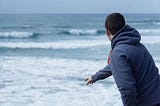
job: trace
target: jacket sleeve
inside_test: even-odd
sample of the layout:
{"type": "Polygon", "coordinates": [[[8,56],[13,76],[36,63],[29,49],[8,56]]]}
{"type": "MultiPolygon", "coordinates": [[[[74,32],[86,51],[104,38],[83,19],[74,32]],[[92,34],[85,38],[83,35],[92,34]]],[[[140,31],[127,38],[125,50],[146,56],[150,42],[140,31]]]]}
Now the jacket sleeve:
{"type": "Polygon", "coordinates": [[[97,74],[92,75],[92,81],[95,82],[98,80],[101,80],[106,78],[112,75],[111,69],[109,65],[106,65],[104,69],[103,67],[103,69],[98,71],[98,72],[95,73],[97,74]]]}
{"type": "Polygon", "coordinates": [[[112,70],[112,73],[119,90],[121,94],[122,101],[124,105],[125,106],[136,106],[136,82],[132,74],[132,70],[131,66],[130,61],[127,57],[127,56],[122,53],[121,54],[118,50],[118,52],[112,52],[110,66],[112,70]]]}

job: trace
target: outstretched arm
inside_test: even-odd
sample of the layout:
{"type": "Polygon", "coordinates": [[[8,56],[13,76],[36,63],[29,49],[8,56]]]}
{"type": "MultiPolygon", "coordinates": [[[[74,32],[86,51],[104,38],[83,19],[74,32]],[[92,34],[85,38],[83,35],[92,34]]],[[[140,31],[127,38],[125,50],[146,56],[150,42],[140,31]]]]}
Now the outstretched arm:
{"type": "Polygon", "coordinates": [[[109,65],[106,65],[104,69],[103,67],[103,69],[98,71],[99,72],[95,72],[97,73],[91,76],[94,83],[95,82],[98,80],[102,80],[112,75],[111,69],[109,65]]]}
{"type": "Polygon", "coordinates": [[[104,79],[112,75],[111,69],[109,65],[108,65],[106,66],[104,67],[106,68],[102,68],[104,69],[97,71],[99,72],[95,72],[97,73],[93,75],[85,78],[85,79],[87,82],[87,84],[92,84],[97,81],[100,80],[104,79]]]}

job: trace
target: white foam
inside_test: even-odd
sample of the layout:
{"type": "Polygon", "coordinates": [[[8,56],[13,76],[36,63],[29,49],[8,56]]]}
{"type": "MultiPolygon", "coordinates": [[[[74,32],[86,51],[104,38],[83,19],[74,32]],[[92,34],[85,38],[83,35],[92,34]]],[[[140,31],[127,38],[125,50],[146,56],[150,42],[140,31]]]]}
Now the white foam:
{"type": "Polygon", "coordinates": [[[19,48],[26,49],[33,48],[48,49],[69,49],[80,48],[93,47],[98,46],[102,46],[108,44],[110,44],[108,40],[107,44],[105,40],[74,40],[74,41],[72,40],[70,41],[64,41],[48,42],[0,42],[0,47],[11,48],[19,48]]]}
{"type": "MultiPolygon", "coordinates": [[[[3,48],[12,48],[29,49],[37,49],[35,48],[42,49],[67,49],[84,48],[90,47],[103,46],[110,45],[110,41],[105,38],[107,37],[103,36],[98,38],[100,39],[98,40],[73,40],[63,41],[47,42],[0,42],[0,47],[3,48]]],[[[142,36],[141,42],[147,44],[160,44],[160,36],[142,36]]]]}
{"type": "Polygon", "coordinates": [[[97,34],[97,30],[92,29],[94,30],[90,29],[91,30],[87,29],[89,30],[83,29],[72,29],[68,31],[70,32],[68,33],[70,33],[74,35],[82,35],[87,34],[92,35],[93,34],[97,34]]]}
{"type": "Polygon", "coordinates": [[[11,37],[12,38],[26,38],[30,37],[34,35],[32,32],[19,32],[15,31],[13,32],[0,32],[0,37],[5,38],[11,37]]]}
{"type": "MultiPolygon", "coordinates": [[[[34,106],[71,106],[75,105],[78,106],[86,105],[87,106],[107,106],[105,105],[114,106],[123,106],[120,99],[120,95],[117,88],[115,84],[108,84],[107,81],[104,83],[96,83],[92,86],[87,86],[83,79],[85,76],[90,75],[94,73],[105,66],[105,62],[99,61],[78,60],[68,59],[62,59],[46,58],[42,57],[38,58],[34,57],[0,57],[1,64],[1,72],[3,76],[1,76],[0,83],[5,83],[6,87],[0,90],[1,98],[7,98],[7,100],[0,99],[2,102],[11,103],[14,105],[21,105],[16,103],[34,106]],[[3,80],[10,80],[13,82],[9,83],[3,80]],[[7,84],[11,84],[8,87],[7,84]],[[74,79],[67,79],[72,78],[74,79]]],[[[113,77],[110,78],[113,79],[113,77]]],[[[1,104],[4,105],[6,104],[1,104]]]]}
{"type": "Polygon", "coordinates": [[[105,63],[105,61],[95,61],[83,60],[65,59],[59,59],[43,57],[18,57],[8,56],[10,57],[4,56],[5,57],[0,56],[0,61],[3,61],[3,63],[1,63],[1,68],[3,68],[9,70],[11,69],[16,70],[29,70],[24,73],[30,73],[36,75],[43,75],[54,76],[58,76],[56,77],[63,75],[61,76],[66,76],[70,74],[72,74],[76,75],[76,73],[80,73],[79,74],[84,71],[86,71],[83,73],[88,73],[87,69],[88,70],[92,70],[92,72],[97,69],[98,71],[98,67],[101,68],[99,67],[103,68],[105,63]],[[44,71],[44,73],[39,72],[41,71],[44,71]],[[50,74],[54,72],[52,71],[55,71],[54,74],[50,74]],[[53,70],[56,69],[57,71],[53,70]],[[9,67],[7,66],[10,65],[9,67]],[[93,67],[90,67],[91,66],[93,67]],[[80,69],[82,70],[79,70],[80,69]],[[66,70],[68,71],[65,71],[66,70]],[[74,70],[76,71],[73,71],[74,70]],[[67,73],[69,74],[66,74],[67,73]]]}
{"type": "MultiPolygon", "coordinates": [[[[81,106],[85,105],[88,106],[122,106],[122,104],[119,92],[112,77],[106,80],[102,83],[97,82],[91,86],[86,86],[83,79],[86,75],[90,75],[94,73],[98,70],[102,68],[106,65],[104,61],[94,61],[84,60],[64,59],[60,59],[39,57],[9,57],[5,56],[5,57],[0,56],[0,61],[2,61],[0,65],[2,76],[1,74],[0,84],[5,82],[6,87],[0,89],[1,99],[0,100],[2,104],[1,105],[5,106],[5,103],[15,105],[19,105],[40,106],[74,106],[72,105],[81,106]],[[80,80],[72,79],[68,80],[69,76],[70,77],[80,78],[80,80]],[[108,84],[107,80],[112,81],[113,84],[108,84]]],[[[159,64],[156,65],[160,66],[159,64]]]]}
{"type": "Polygon", "coordinates": [[[142,36],[142,40],[141,38],[142,43],[151,44],[160,44],[160,36],[142,36]]]}
{"type": "Polygon", "coordinates": [[[160,25],[160,22],[152,22],[153,24],[160,25]]]}
{"type": "Polygon", "coordinates": [[[138,29],[139,32],[143,34],[143,33],[147,34],[145,33],[151,34],[155,34],[160,33],[160,29],[138,29]]]}
{"type": "MultiPolygon", "coordinates": [[[[141,36],[141,42],[145,44],[160,44],[160,36],[156,35],[152,35],[150,36],[141,36]]],[[[107,41],[107,44],[110,45],[110,40],[109,42],[107,38],[106,40],[106,35],[105,35],[98,37],[97,40],[98,38],[102,40],[103,38],[104,41],[103,42],[107,41]]]]}

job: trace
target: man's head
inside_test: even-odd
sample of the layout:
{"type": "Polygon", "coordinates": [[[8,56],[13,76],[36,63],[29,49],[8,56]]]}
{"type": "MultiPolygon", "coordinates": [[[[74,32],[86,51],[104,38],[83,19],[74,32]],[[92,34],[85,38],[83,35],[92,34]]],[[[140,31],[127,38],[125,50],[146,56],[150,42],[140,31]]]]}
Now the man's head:
{"type": "Polygon", "coordinates": [[[105,26],[107,34],[109,39],[112,40],[113,35],[117,33],[121,28],[125,26],[125,20],[122,14],[118,13],[113,13],[109,15],[108,15],[105,22],[105,26]]]}

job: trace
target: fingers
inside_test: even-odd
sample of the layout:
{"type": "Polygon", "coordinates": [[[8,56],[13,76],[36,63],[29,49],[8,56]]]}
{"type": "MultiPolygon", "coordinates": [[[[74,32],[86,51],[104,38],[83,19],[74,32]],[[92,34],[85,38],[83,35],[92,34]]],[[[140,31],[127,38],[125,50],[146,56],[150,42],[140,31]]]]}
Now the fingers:
{"type": "Polygon", "coordinates": [[[87,83],[85,84],[90,85],[88,84],[93,84],[93,82],[91,76],[87,77],[85,77],[85,81],[87,81],[87,83]]]}
{"type": "Polygon", "coordinates": [[[91,82],[87,81],[86,85],[89,85],[90,83],[91,82]]]}
{"type": "Polygon", "coordinates": [[[85,81],[89,80],[89,77],[85,77],[85,81]]]}
{"type": "Polygon", "coordinates": [[[92,81],[88,81],[87,84],[87,85],[92,84],[94,83],[92,81]]]}
{"type": "Polygon", "coordinates": [[[85,81],[89,82],[91,80],[90,75],[89,77],[85,77],[85,81]]]}

